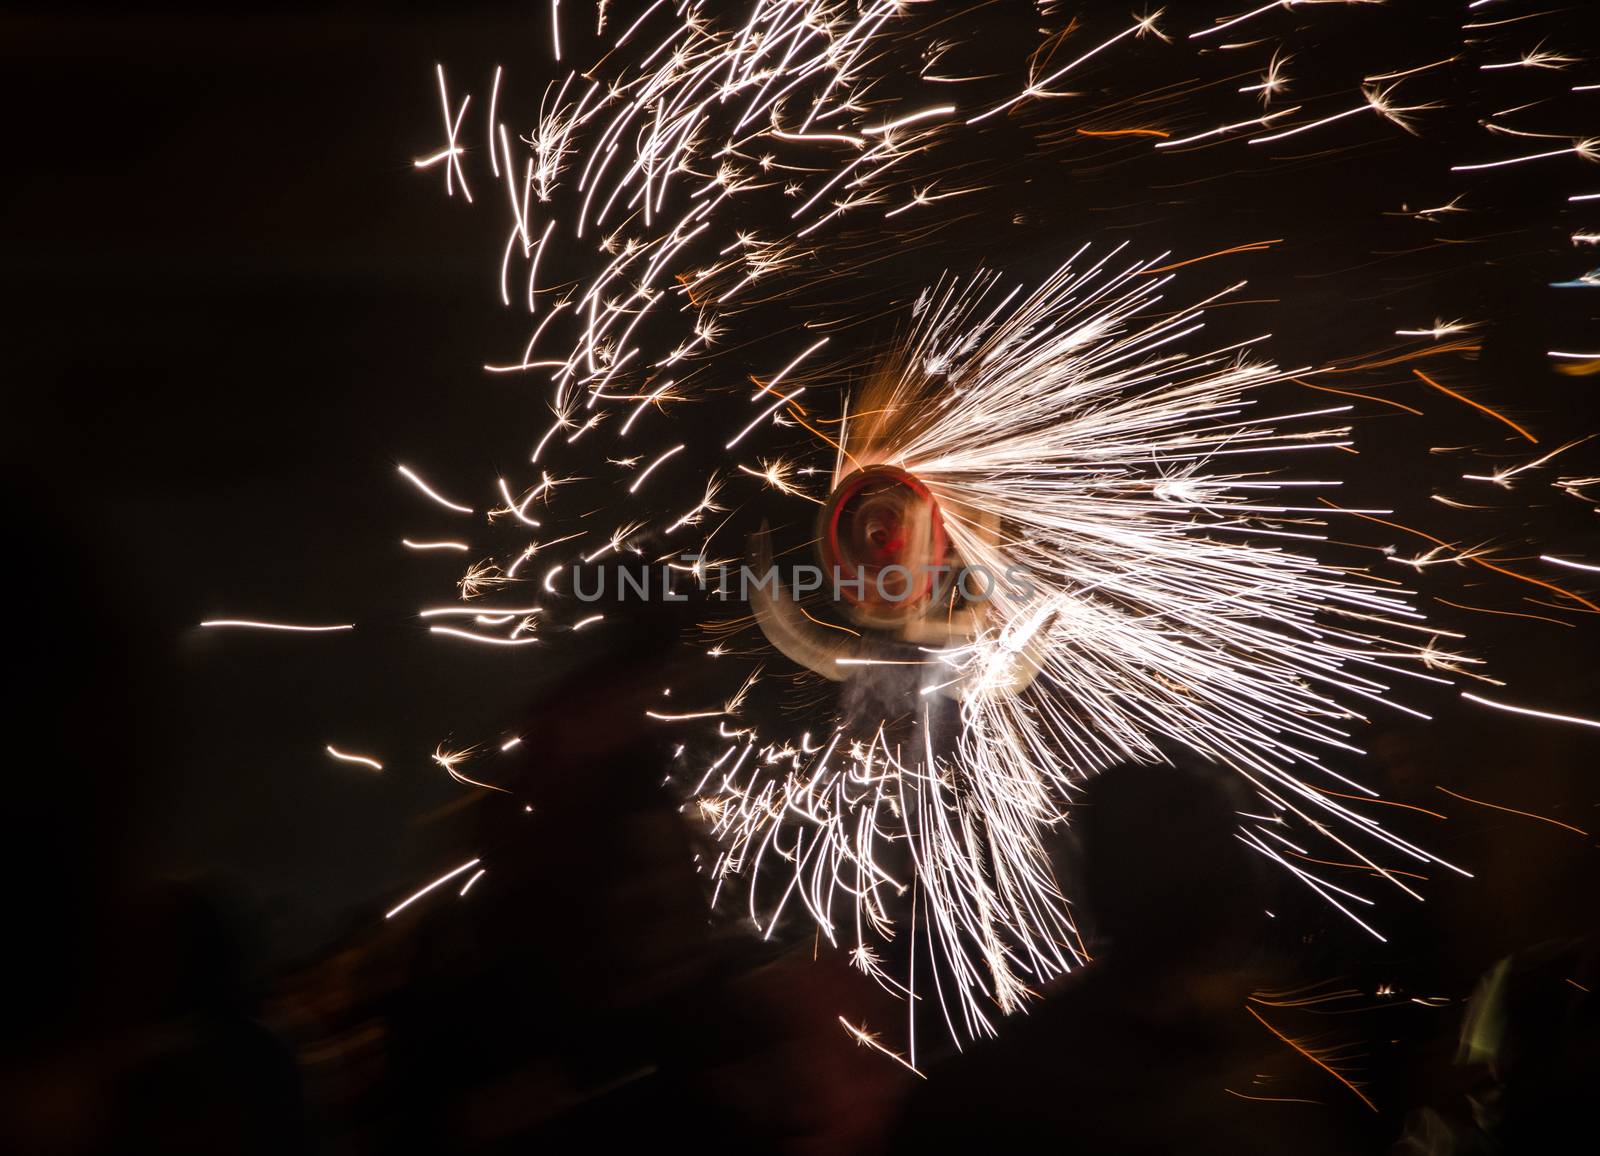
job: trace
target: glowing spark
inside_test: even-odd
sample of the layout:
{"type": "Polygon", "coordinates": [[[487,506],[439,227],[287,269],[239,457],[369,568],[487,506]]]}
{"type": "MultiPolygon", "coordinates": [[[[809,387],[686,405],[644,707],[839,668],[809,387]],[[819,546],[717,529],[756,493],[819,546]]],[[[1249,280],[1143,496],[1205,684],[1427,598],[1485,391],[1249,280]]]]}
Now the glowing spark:
{"type": "Polygon", "coordinates": [[[511,638],[479,634],[475,632],[439,625],[429,627],[431,633],[460,638],[480,643],[504,646],[514,646],[529,645],[540,640],[536,637],[530,636],[511,638]]]}
{"type": "Polygon", "coordinates": [[[459,513],[468,514],[474,513],[473,508],[452,502],[442,496],[413,471],[404,465],[398,465],[397,471],[427,496],[443,507],[459,513]]]}
{"type": "Polygon", "coordinates": [[[307,625],[255,620],[225,619],[203,620],[199,625],[205,628],[247,628],[277,631],[313,633],[351,630],[355,628],[354,624],[322,625],[307,625]]]}
{"type": "Polygon", "coordinates": [[[841,1016],[837,1019],[852,1038],[860,1045],[869,1047],[892,1059],[903,1067],[925,1080],[926,1075],[902,1056],[883,1045],[874,1034],[869,1034],[864,1028],[858,1028],[841,1016]]]}
{"type": "MultiPolygon", "coordinates": [[[[504,478],[498,479],[497,484],[506,503],[506,510],[525,525],[536,528],[542,523],[526,515],[527,506],[537,497],[553,486],[553,480],[546,474],[543,482],[537,487],[529,491],[520,502],[514,499],[504,478]]],[[[490,516],[493,517],[496,512],[492,511],[490,516]]]]}
{"type": "Polygon", "coordinates": [[[1259,92],[1263,103],[1268,103],[1272,97],[1288,89],[1289,82],[1282,72],[1291,58],[1275,52],[1260,83],[1241,87],[1238,91],[1242,93],[1259,92]]]}
{"type": "Polygon", "coordinates": [[[1263,116],[1222,126],[1183,138],[1164,140],[1153,146],[1158,149],[1175,147],[1221,135],[1243,128],[1263,126],[1298,111],[1301,106],[1297,105],[1263,116]]]}
{"type": "Polygon", "coordinates": [[[1028,98],[1048,95],[1049,86],[1072,70],[1128,36],[1142,36],[1148,32],[1155,31],[1155,22],[1165,11],[1158,9],[1155,13],[1138,19],[1132,26],[1085,53],[1041,80],[1031,81],[1023,91],[1014,97],[968,120],[967,125],[975,124],[1010,108],[1028,98]]]}
{"type": "Polygon", "coordinates": [[[1522,426],[1488,407],[1456,391],[1450,389],[1435,381],[1419,370],[1413,369],[1413,374],[1431,387],[1484,413],[1510,427],[1531,443],[1537,444],[1538,439],[1522,426]]]}
{"type": "Polygon", "coordinates": [[[625,541],[634,533],[645,526],[644,522],[635,522],[618,528],[612,532],[605,545],[583,558],[584,564],[590,564],[609,553],[620,551],[625,541]]]}
{"type": "Polygon", "coordinates": [[[760,471],[744,465],[738,467],[739,471],[760,479],[774,490],[784,494],[801,497],[814,502],[820,501],[805,493],[793,484],[791,477],[794,471],[792,463],[780,459],[762,460],[760,471]]]}
{"type": "Polygon", "coordinates": [[[669,534],[683,526],[699,524],[706,513],[723,510],[723,506],[718,505],[716,499],[722,487],[722,480],[713,474],[708,480],[702,499],[691,509],[667,527],[665,532],[669,534]]]}
{"type": "Polygon", "coordinates": [[[368,766],[375,771],[383,771],[383,765],[377,759],[367,756],[340,751],[329,743],[325,748],[326,752],[336,760],[368,766]]]}
{"type": "Polygon", "coordinates": [[[806,387],[801,387],[788,395],[781,397],[765,410],[725,445],[723,449],[731,449],[756,428],[774,416],[780,408],[806,392],[806,387]]]}
{"type": "Polygon", "coordinates": [[[492,86],[487,118],[487,123],[491,144],[489,151],[492,173],[497,179],[500,175],[500,170],[493,146],[498,98],[502,75],[502,68],[496,65],[492,86]]]}
{"type": "Polygon", "coordinates": [[[1398,336],[1424,336],[1437,339],[1469,331],[1478,327],[1478,323],[1455,320],[1447,322],[1436,319],[1433,327],[1428,329],[1400,330],[1394,332],[1398,336]]]}
{"type": "Polygon", "coordinates": [[[1363,103],[1353,108],[1281,132],[1248,139],[1250,144],[1267,143],[1284,139],[1370,110],[1409,133],[1417,135],[1403,114],[1440,107],[1433,103],[1405,106],[1398,106],[1391,103],[1389,97],[1398,85],[1391,85],[1384,90],[1372,85],[1362,87],[1363,103]]]}
{"type": "Polygon", "coordinates": [[[1435,786],[1438,790],[1452,797],[1483,807],[1538,820],[1569,830],[1581,836],[1587,836],[1589,832],[1571,825],[1548,817],[1463,795],[1440,786],[1435,786]]]}
{"type": "Polygon", "coordinates": [[[1245,1009],[1275,1036],[1301,1055],[1332,1076],[1363,1101],[1375,1113],[1377,1109],[1373,1101],[1345,1076],[1299,1043],[1278,1030],[1247,1004],[1245,1009]]]}
{"type": "Polygon", "coordinates": [[[1363,76],[1363,83],[1369,83],[1387,80],[1398,80],[1454,62],[1459,57],[1453,56],[1438,61],[1408,69],[1388,73],[1363,76]]]}
{"type": "Polygon", "coordinates": [[[1460,696],[1473,702],[1507,712],[1554,721],[1575,724],[1600,729],[1600,720],[1549,712],[1531,708],[1512,705],[1485,698],[1464,690],[1460,696]]]}
{"type": "Polygon", "coordinates": [[[458,751],[449,751],[441,743],[436,749],[431,760],[442,767],[452,779],[460,783],[498,792],[509,794],[505,789],[492,784],[473,779],[461,773],[456,767],[473,756],[476,748],[469,748],[458,751]]]}
{"type": "Polygon", "coordinates": [[[541,607],[507,608],[492,608],[473,606],[475,607],[440,607],[425,609],[419,613],[419,617],[426,618],[442,616],[450,616],[523,615],[541,613],[541,607]]]}
{"type": "Polygon", "coordinates": [[[1547,555],[1540,555],[1541,560],[1550,563],[1570,568],[1587,571],[1600,573],[1600,565],[1588,564],[1554,557],[1547,555]]]}
{"type": "Polygon", "coordinates": [[[685,448],[685,444],[680,444],[663,453],[649,464],[628,488],[630,494],[635,493],[654,470],[666,461],[685,448]]]}
{"type": "Polygon", "coordinates": [[[475,867],[482,861],[478,858],[474,858],[449,872],[425,886],[405,899],[386,913],[385,919],[390,919],[416,901],[450,880],[475,867]]]}
{"type": "Polygon", "coordinates": [[[1383,3],[1385,0],[1274,0],[1272,2],[1233,17],[1220,19],[1210,27],[1190,34],[1189,39],[1194,39],[1214,34],[1232,27],[1278,8],[1289,10],[1295,7],[1311,4],[1340,3],[1383,3]]]}
{"type": "Polygon", "coordinates": [[[1580,62],[1580,58],[1545,50],[1542,46],[1524,53],[1515,61],[1480,64],[1480,70],[1488,71],[1512,68],[1528,68],[1558,70],[1564,69],[1566,65],[1580,62]]]}
{"type": "Polygon", "coordinates": [[[1590,435],[1565,444],[1530,461],[1514,466],[1500,468],[1490,475],[1462,474],[1463,479],[1468,480],[1489,482],[1510,490],[1516,476],[1545,464],[1569,450],[1590,440],[1594,435],[1590,435]]]}
{"type": "Polygon", "coordinates": [[[1589,161],[1600,159],[1600,138],[1589,138],[1585,139],[1575,139],[1570,147],[1544,151],[1537,153],[1490,162],[1451,166],[1451,171],[1477,171],[1561,156],[1574,155],[1589,161]]]}
{"type": "Polygon", "coordinates": [[[447,550],[464,552],[470,550],[470,544],[463,542],[447,540],[418,542],[403,538],[401,543],[410,550],[421,551],[447,550]]]}
{"type": "Polygon", "coordinates": [[[956,106],[947,104],[932,107],[911,113],[881,125],[862,129],[863,135],[886,135],[898,128],[927,119],[944,117],[956,113],[956,106]]]}
{"type": "Polygon", "coordinates": [[[458,180],[466,200],[470,203],[472,198],[460,159],[463,151],[458,142],[459,130],[470,101],[470,96],[464,98],[459,110],[452,116],[444,73],[442,65],[436,65],[436,73],[447,138],[446,148],[437,153],[414,161],[414,167],[420,169],[427,168],[442,161],[446,162],[446,193],[453,196],[455,184],[458,180]]]}
{"type": "Polygon", "coordinates": [[[1460,194],[1444,205],[1416,211],[1413,215],[1418,219],[1425,220],[1431,220],[1448,213],[1464,212],[1469,211],[1458,204],[1465,194],[1460,194]]]}

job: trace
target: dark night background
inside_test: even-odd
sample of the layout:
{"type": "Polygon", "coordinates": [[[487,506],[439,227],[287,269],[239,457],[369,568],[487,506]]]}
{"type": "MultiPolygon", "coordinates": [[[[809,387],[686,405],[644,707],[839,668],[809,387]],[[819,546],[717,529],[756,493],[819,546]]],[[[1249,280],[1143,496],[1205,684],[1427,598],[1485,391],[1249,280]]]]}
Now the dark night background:
{"type": "MultiPolygon", "coordinates": [[[[543,4],[342,4],[266,8],[14,5],[0,18],[7,133],[4,465],[14,628],[27,641],[10,663],[8,880],[19,894],[8,921],[31,958],[20,1018],[25,1050],[79,1020],[131,946],[116,934],[128,894],[162,877],[201,877],[228,894],[253,974],[265,977],[318,958],[460,853],[459,788],[426,759],[439,741],[491,733],[560,684],[581,657],[556,646],[511,654],[432,645],[413,615],[418,604],[447,595],[460,559],[407,556],[397,540],[430,530],[429,514],[396,485],[397,461],[448,479],[487,479],[522,462],[543,414],[536,400],[477,368],[521,339],[500,309],[492,273],[502,238],[498,213],[445,200],[438,177],[410,163],[439,146],[435,61],[479,90],[498,62],[535,94],[548,64],[543,4]],[[197,621],[231,615],[362,624],[351,636],[204,635],[197,621]],[[326,743],[385,754],[382,776],[328,761],[326,743]]],[[[1475,124],[1477,74],[1458,73],[1432,95],[1450,101],[1418,140],[1363,117],[1265,156],[1237,147],[1155,160],[1123,142],[1003,166],[984,228],[959,228],[863,281],[891,303],[929,274],[986,261],[1026,274],[1049,267],[1088,238],[1126,240],[1185,257],[1260,238],[1286,238],[1276,250],[1197,270],[1197,292],[1246,276],[1263,312],[1237,322],[1243,333],[1270,330],[1279,362],[1310,365],[1379,349],[1396,328],[1460,316],[1488,321],[1471,384],[1556,443],[1600,428],[1595,379],[1552,374],[1544,349],[1596,347],[1595,293],[1546,289],[1589,268],[1567,237],[1600,222],[1565,194],[1600,190],[1600,167],[1573,160],[1453,183],[1443,168],[1496,147],[1475,124]],[[1463,192],[1476,213],[1433,228],[1398,212],[1463,192]]],[[[1374,946],[1307,907],[1301,975],[1461,1000],[1495,959],[1537,943],[1594,930],[1597,839],[1447,799],[1434,783],[1594,830],[1600,819],[1600,735],[1469,710],[1445,694],[1427,702],[1437,726],[1382,723],[1371,742],[1386,795],[1451,813],[1448,825],[1400,813],[1394,829],[1475,870],[1475,882],[1435,877],[1426,907],[1385,899],[1390,944],[1374,946]]],[[[1508,511],[1490,523],[1428,504],[1469,459],[1428,457],[1428,445],[1480,445],[1476,466],[1528,456],[1479,415],[1412,392],[1391,394],[1427,406],[1428,426],[1375,407],[1356,419],[1366,463],[1341,500],[1382,505],[1453,540],[1600,559],[1594,510],[1547,487],[1485,497],[1508,511]]],[[[1593,622],[1568,628],[1489,615],[1455,615],[1515,701],[1600,715],[1593,622]]],[[[1345,13],[1294,70],[1308,95],[1447,54],[1459,12],[1345,13]]],[[[1405,1066],[1383,1057],[1454,1030],[1408,1011],[1393,1025],[1362,1023],[1371,1074],[1405,1066]]],[[[1145,51],[1094,82],[1131,95],[1172,81],[1145,51]]],[[[1455,574],[1442,596],[1515,610],[1523,591],[1455,574]]],[[[1593,21],[1574,9],[1544,29],[1557,48],[1594,49],[1593,21]]],[[[1574,133],[1593,132],[1600,93],[1550,114],[1574,133]]],[[[1383,1127],[1398,1128],[1408,1076],[1390,1074],[1383,1127]]],[[[1029,35],[1031,19],[998,4],[996,40],[1029,35]]],[[[1574,451],[1566,473],[1600,474],[1600,452],[1574,451]]],[[[1360,542],[1413,546],[1369,525],[1360,542]]],[[[1405,390],[1403,366],[1377,384],[1405,390]]],[[[1561,78],[1594,82],[1593,64],[1561,78]]]]}

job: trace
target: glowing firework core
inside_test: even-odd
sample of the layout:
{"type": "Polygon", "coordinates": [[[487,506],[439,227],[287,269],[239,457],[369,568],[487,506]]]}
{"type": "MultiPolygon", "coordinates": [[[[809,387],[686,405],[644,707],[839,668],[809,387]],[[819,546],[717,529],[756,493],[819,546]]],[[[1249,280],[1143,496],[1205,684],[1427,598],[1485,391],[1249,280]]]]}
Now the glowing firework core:
{"type": "Polygon", "coordinates": [[[935,568],[946,562],[947,542],[939,507],[927,486],[913,475],[893,466],[879,465],[855,471],[835,488],[819,518],[819,547],[824,567],[840,579],[840,592],[852,618],[867,626],[901,621],[919,611],[935,588],[935,568]]]}

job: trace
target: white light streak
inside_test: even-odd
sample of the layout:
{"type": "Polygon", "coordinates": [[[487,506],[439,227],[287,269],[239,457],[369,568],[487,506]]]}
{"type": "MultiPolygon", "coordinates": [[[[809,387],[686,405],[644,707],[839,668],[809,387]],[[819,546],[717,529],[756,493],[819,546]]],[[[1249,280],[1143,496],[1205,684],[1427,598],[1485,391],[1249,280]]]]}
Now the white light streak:
{"type": "Polygon", "coordinates": [[[1600,573],[1600,565],[1584,563],[1559,558],[1549,555],[1540,555],[1540,559],[1548,563],[1579,570],[1600,573]]]}
{"type": "Polygon", "coordinates": [[[474,858],[433,881],[408,897],[386,913],[385,920],[390,919],[416,901],[450,880],[475,867],[482,861],[478,858],[474,858]]]}
{"type": "Polygon", "coordinates": [[[1473,702],[1511,713],[1554,721],[1579,725],[1600,729],[1600,720],[1551,712],[1508,704],[1485,698],[1470,692],[1462,691],[1461,697],[1473,702]]]}
{"type": "Polygon", "coordinates": [[[520,646],[533,644],[540,640],[535,636],[515,637],[511,638],[487,635],[440,625],[434,625],[429,627],[430,633],[460,638],[479,643],[502,646],[520,646]]]}
{"type": "Polygon", "coordinates": [[[462,552],[470,551],[470,545],[464,542],[449,540],[425,541],[414,541],[404,537],[401,541],[404,546],[414,551],[431,551],[444,550],[462,552]]]}
{"type": "Polygon", "coordinates": [[[245,628],[275,631],[315,633],[354,630],[355,624],[318,625],[298,624],[257,620],[235,619],[215,619],[202,621],[199,625],[205,628],[245,628]]]}
{"type": "Polygon", "coordinates": [[[455,512],[466,514],[474,513],[473,508],[453,502],[445,498],[432,488],[418,475],[404,464],[397,466],[398,472],[428,497],[440,505],[455,512]]]}
{"type": "Polygon", "coordinates": [[[1589,138],[1574,141],[1570,147],[1550,150],[1495,161],[1451,166],[1451,171],[1478,171],[1562,156],[1575,155],[1590,161],[1600,159],[1600,138],[1589,138]]]}
{"type": "Polygon", "coordinates": [[[382,763],[376,759],[371,757],[342,751],[336,748],[331,744],[326,744],[325,749],[330,756],[337,760],[349,763],[364,765],[376,771],[384,770],[382,763]]]}
{"type": "Polygon", "coordinates": [[[684,444],[679,444],[663,453],[650,463],[638,476],[628,488],[628,493],[634,494],[655,469],[669,459],[686,448],[684,444]]]}

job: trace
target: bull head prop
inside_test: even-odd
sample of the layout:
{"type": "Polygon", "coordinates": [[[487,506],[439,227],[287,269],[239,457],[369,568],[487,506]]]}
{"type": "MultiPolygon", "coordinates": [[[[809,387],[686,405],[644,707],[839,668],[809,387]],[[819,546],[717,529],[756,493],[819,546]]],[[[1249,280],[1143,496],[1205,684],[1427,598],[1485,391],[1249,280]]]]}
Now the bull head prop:
{"type": "MultiPolygon", "coordinates": [[[[750,592],[751,609],[766,639],[790,660],[832,681],[845,682],[858,670],[876,665],[926,662],[938,669],[935,656],[968,646],[989,626],[983,605],[962,605],[952,578],[963,565],[947,537],[943,512],[930,487],[915,475],[891,464],[876,464],[857,469],[839,481],[820,513],[816,529],[816,550],[824,571],[832,580],[814,615],[779,580],[755,583],[750,592]]],[[[1021,693],[1036,679],[1042,658],[1031,645],[1019,650],[1005,680],[983,679],[981,693],[1021,693]]],[[[749,560],[759,575],[775,575],[770,529],[765,522],[749,541],[749,560]]],[[[940,692],[958,700],[980,692],[975,678],[964,675],[938,683],[940,692]]],[[[998,537],[998,527],[989,523],[975,528],[990,543],[998,537]]]]}

